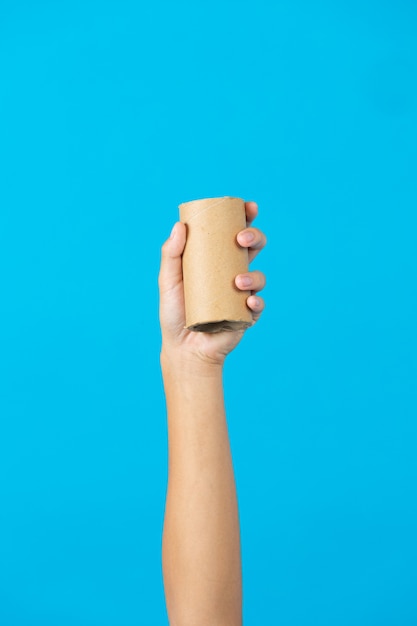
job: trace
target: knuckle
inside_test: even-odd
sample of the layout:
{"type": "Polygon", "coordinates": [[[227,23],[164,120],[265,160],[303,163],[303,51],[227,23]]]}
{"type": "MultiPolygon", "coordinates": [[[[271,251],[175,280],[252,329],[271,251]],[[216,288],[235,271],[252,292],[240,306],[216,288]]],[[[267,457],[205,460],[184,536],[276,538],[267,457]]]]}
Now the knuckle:
{"type": "Polygon", "coordinates": [[[161,248],[161,254],[162,258],[166,258],[168,256],[169,246],[169,242],[168,240],[164,242],[161,248]]]}
{"type": "Polygon", "coordinates": [[[255,241],[256,245],[259,249],[263,248],[266,244],[266,237],[262,231],[258,229],[253,229],[254,231],[255,237],[255,241]]]}
{"type": "Polygon", "coordinates": [[[264,287],[266,283],[266,278],[264,273],[258,270],[257,269],[256,274],[257,281],[261,287],[264,287]]]}

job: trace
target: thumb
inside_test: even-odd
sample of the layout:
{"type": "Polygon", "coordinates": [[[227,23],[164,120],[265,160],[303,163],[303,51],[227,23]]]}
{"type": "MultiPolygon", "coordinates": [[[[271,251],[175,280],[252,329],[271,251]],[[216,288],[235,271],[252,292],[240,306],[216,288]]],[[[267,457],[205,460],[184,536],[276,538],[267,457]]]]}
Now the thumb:
{"type": "Polygon", "coordinates": [[[168,240],[163,244],[161,252],[161,263],[159,277],[159,286],[161,291],[168,291],[182,281],[182,255],[184,250],[186,239],[186,225],[178,221],[174,226],[168,240]]]}

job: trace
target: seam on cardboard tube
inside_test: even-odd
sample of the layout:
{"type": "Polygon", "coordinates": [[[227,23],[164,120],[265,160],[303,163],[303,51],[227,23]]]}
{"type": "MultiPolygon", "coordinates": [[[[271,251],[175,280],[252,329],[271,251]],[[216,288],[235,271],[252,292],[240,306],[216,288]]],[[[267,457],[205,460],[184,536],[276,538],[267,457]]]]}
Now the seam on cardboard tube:
{"type": "Polygon", "coordinates": [[[225,198],[222,198],[212,203],[198,212],[193,215],[192,217],[188,218],[186,223],[188,223],[208,210],[224,202],[225,202],[225,198]]]}

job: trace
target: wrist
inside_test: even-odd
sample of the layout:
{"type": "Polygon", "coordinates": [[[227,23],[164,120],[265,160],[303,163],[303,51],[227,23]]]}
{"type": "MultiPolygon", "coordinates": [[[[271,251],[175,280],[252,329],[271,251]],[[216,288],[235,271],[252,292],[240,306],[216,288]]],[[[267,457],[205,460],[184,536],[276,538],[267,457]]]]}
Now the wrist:
{"type": "Polygon", "coordinates": [[[198,355],[176,347],[167,347],[163,345],[160,354],[160,360],[162,373],[164,378],[168,376],[173,377],[179,377],[182,381],[185,378],[215,378],[222,377],[223,366],[223,362],[198,355]]]}

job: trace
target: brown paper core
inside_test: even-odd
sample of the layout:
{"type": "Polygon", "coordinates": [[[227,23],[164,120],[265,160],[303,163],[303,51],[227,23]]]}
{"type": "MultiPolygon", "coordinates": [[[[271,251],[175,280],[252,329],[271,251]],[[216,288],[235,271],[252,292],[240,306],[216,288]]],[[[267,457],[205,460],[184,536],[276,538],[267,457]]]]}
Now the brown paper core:
{"type": "Polygon", "coordinates": [[[244,330],[252,325],[252,313],[245,303],[250,291],[240,291],[235,284],[236,274],[246,273],[248,269],[248,251],[237,243],[237,233],[246,227],[245,203],[241,198],[224,197],[205,199],[184,203],[179,206],[181,220],[187,226],[187,239],[183,257],[183,272],[186,319],[186,329],[211,333],[225,331],[244,330]]]}

